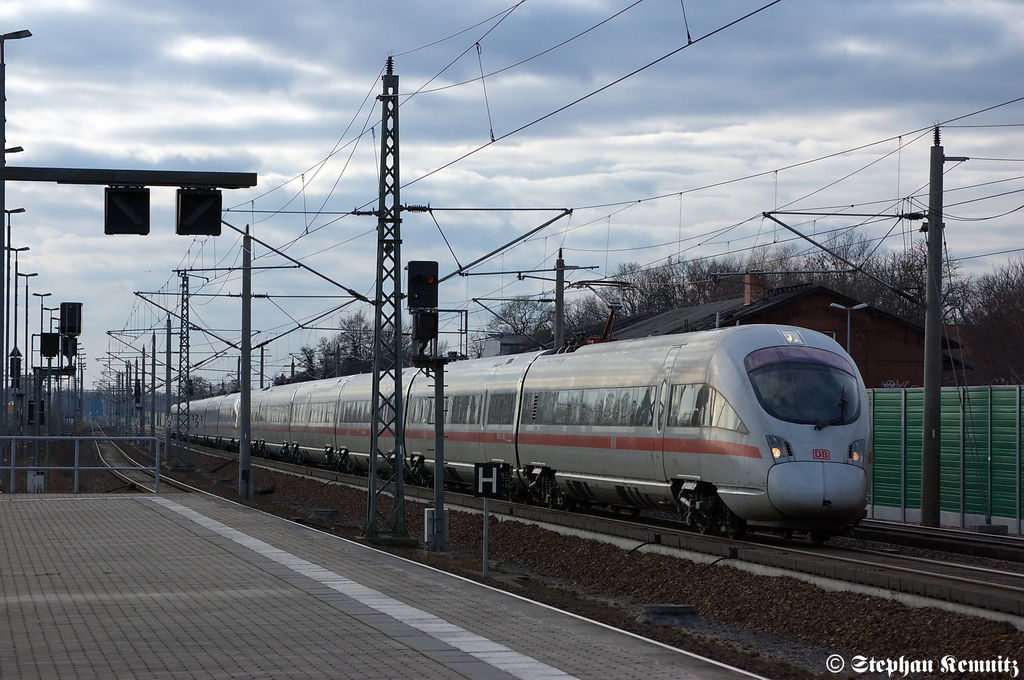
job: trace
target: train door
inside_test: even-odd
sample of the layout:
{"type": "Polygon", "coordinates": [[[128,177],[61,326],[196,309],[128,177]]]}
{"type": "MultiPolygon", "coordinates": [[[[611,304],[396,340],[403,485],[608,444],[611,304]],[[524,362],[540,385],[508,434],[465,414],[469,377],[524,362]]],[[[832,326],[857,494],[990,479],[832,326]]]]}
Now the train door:
{"type": "Polygon", "coordinates": [[[516,471],[520,484],[525,487],[529,485],[530,481],[524,474],[524,467],[521,459],[520,444],[521,431],[523,416],[523,411],[526,406],[524,402],[524,386],[530,370],[538,358],[547,355],[555,353],[551,350],[531,355],[516,355],[506,363],[515,367],[516,400],[513,418],[511,450],[514,458],[513,467],[516,471]]]}
{"type": "Polygon", "coordinates": [[[676,480],[700,481],[698,445],[699,432],[689,423],[678,418],[684,403],[693,399],[698,385],[690,366],[677,366],[677,357],[683,346],[678,345],[671,348],[666,358],[660,385],[658,423],[658,433],[660,437],[665,479],[669,481],[676,480]]]}

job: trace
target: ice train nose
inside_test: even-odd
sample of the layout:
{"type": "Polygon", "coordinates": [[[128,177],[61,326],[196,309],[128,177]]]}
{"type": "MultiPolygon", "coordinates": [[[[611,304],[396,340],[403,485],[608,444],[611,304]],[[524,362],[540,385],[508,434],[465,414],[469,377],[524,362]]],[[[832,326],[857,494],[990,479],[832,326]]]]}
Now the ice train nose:
{"type": "Polygon", "coordinates": [[[848,516],[857,517],[866,506],[867,477],[864,470],[858,466],[842,463],[794,461],[775,465],[769,470],[767,485],[769,500],[778,511],[789,517],[800,518],[839,519],[848,516]]]}

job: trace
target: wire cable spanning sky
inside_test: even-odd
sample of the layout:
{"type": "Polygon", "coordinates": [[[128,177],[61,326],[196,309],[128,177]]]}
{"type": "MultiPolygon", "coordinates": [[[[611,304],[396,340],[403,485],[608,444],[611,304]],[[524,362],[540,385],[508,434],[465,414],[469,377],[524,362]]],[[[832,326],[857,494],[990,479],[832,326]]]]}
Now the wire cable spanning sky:
{"type": "MultiPolygon", "coordinates": [[[[690,259],[745,252],[787,238],[758,218],[763,211],[816,209],[889,214],[923,200],[931,126],[942,122],[946,154],[974,159],[946,167],[949,254],[975,272],[989,271],[1021,249],[1019,163],[1024,157],[1024,94],[1015,88],[1024,47],[1016,3],[997,0],[975,3],[724,0],[526,0],[519,2],[390,3],[387,11],[359,2],[176,2],[172,11],[115,0],[9,0],[0,10],[5,32],[28,28],[34,37],[6,45],[7,145],[26,148],[9,165],[258,172],[259,186],[225,194],[231,224],[251,224],[259,239],[365,295],[373,288],[376,219],[348,213],[375,208],[378,179],[380,74],[389,55],[400,78],[402,203],[439,208],[403,216],[403,250],[407,259],[438,259],[444,272],[476,259],[557,214],[497,208],[572,208],[573,214],[492,259],[485,267],[508,275],[453,278],[442,289],[442,306],[465,309],[472,298],[543,294],[551,283],[515,273],[549,267],[561,247],[568,263],[611,274],[623,261],[655,266],[670,256],[690,259]]],[[[12,215],[12,246],[32,248],[19,254],[19,271],[40,273],[29,282],[33,292],[53,292],[53,300],[83,301],[90,383],[99,379],[104,355],[133,356],[123,340],[164,325],[167,314],[133,295],[134,291],[167,291],[158,303],[175,309],[176,269],[227,269],[240,264],[234,233],[195,242],[173,235],[172,191],[153,190],[153,233],[145,238],[103,237],[101,189],[8,183],[8,208],[25,207],[26,213],[12,215]]],[[[304,325],[267,346],[268,359],[279,372],[298,349],[330,334],[338,315],[371,310],[360,302],[329,314],[342,301],[310,297],[340,292],[258,247],[253,291],[274,296],[253,303],[257,343],[304,325]]],[[[888,220],[822,218],[807,223],[819,234],[853,227],[883,248],[905,247],[912,233],[888,220]]],[[[196,297],[193,317],[237,339],[238,298],[196,297]]],[[[193,291],[238,294],[237,272],[196,272],[193,291]]],[[[206,339],[192,342],[197,358],[224,348],[206,339]]],[[[470,305],[470,328],[484,327],[491,314],[470,305]]],[[[230,360],[204,369],[232,373],[230,360]]]]}

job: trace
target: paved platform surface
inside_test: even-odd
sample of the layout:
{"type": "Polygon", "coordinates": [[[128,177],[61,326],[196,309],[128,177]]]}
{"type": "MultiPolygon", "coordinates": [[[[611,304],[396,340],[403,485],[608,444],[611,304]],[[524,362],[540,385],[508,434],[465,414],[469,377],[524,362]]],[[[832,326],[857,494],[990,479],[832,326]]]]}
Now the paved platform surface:
{"type": "Polygon", "coordinates": [[[158,496],[114,496],[0,495],[0,626],[0,679],[109,678],[356,678],[582,679],[745,678],[755,677],[327,534],[212,497],[171,493],[158,496]]]}

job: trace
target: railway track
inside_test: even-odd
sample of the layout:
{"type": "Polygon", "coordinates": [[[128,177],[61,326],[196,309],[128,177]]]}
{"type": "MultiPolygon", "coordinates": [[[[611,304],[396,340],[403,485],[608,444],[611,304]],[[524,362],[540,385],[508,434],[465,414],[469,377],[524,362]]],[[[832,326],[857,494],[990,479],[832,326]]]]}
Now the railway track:
{"type": "Polygon", "coordinates": [[[103,466],[111,468],[108,472],[128,485],[146,493],[155,493],[169,490],[182,491],[193,491],[197,490],[161,474],[158,488],[155,474],[150,470],[140,469],[153,466],[153,460],[147,453],[123,446],[121,441],[96,441],[92,443],[96,448],[98,458],[103,466]],[[124,469],[138,466],[139,470],[124,469]]]}
{"type": "MultiPolygon", "coordinates": [[[[860,590],[920,604],[932,601],[948,603],[949,607],[1024,617],[1024,562],[994,563],[987,565],[969,564],[950,553],[949,539],[943,539],[945,552],[929,557],[900,554],[900,549],[888,545],[863,547],[849,544],[849,539],[837,540],[837,544],[813,545],[807,542],[757,536],[747,540],[695,533],[663,519],[652,525],[643,518],[627,518],[606,513],[587,514],[491,500],[490,512],[501,519],[534,523],[553,530],[617,544],[627,549],[675,554],[705,564],[725,564],[756,573],[793,576],[834,588],[839,581],[860,590]]],[[[365,478],[268,459],[254,459],[254,465],[279,472],[365,489],[365,478]]],[[[483,500],[448,490],[445,503],[451,508],[474,512],[482,511],[483,500]]],[[[433,489],[405,485],[406,499],[432,503],[433,489]]],[[[226,460],[236,458],[236,454],[194,446],[194,451],[226,460]]],[[[966,542],[963,553],[975,557],[981,550],[976,543],[966,542]]]]}
{"type": "Polygon", "coordinates": [[[961,529],[924,527],[876,520],[864,520],[851,532],[853,537],[864,540],[943,552],[955,551],[960,554],[1024,563],[1024,538],[1017,536],[998,536],[972,532],[961,529]]]}

